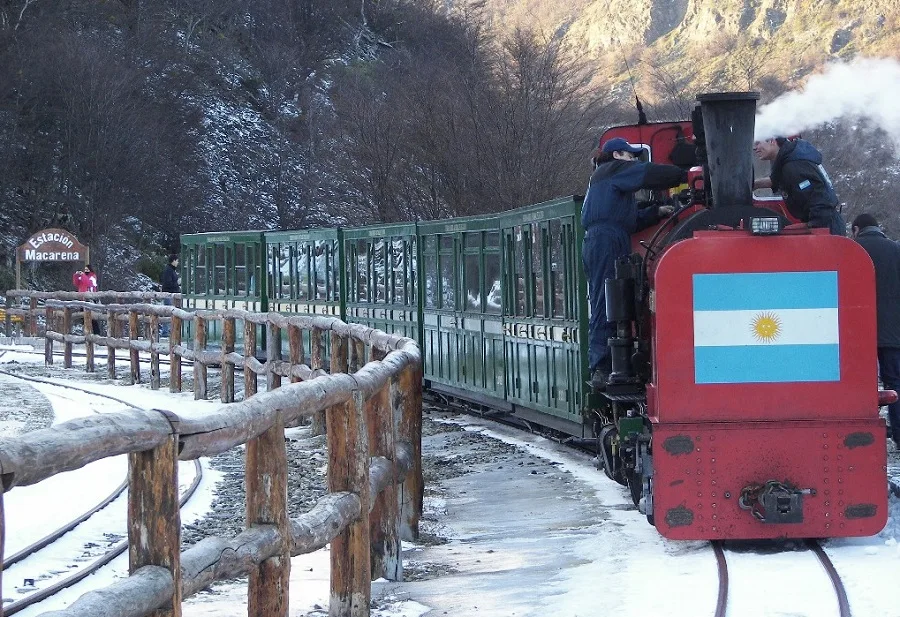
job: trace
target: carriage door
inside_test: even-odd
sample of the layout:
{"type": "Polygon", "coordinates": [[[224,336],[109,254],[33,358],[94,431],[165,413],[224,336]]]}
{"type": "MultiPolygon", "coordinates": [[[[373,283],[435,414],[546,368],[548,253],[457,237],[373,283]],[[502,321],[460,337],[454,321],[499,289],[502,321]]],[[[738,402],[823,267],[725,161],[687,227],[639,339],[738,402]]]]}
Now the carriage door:
{"type": "Polygon", "coordinates": [[[583,390],[582,352],[580,348],[578,286],[580,261],[576,245],[576,225],[577,209],[571,199],[557,203],[553,202],[503,218],[503,318],[508,396],[510,402],[525,408],[537,410],[580,425],[583,390]]]}

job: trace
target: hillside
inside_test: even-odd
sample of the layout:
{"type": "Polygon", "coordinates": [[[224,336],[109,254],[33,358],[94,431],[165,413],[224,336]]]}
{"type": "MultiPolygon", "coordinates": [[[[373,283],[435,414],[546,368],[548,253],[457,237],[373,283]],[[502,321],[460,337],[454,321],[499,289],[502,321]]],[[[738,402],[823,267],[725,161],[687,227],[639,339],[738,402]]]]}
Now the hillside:
{"type": "Polygon", "coordinates": [[[479,0],[493,17],[491,24],[510,30],[520,27],[537,28],[549,36],[560,36],[583,49],[596,68],[597,80],[614,87],[628,80],[627,59],[640,94],[649,101],[659,103],[687,97],[700,90],[757,89],[770,96],[792,88],[800,79],[829,61],[864,56],[900,56],[900,16],[894,0],[825,0],[813,2],[802,0],[651,0],[645,3],[626,0],[479,0]]]}

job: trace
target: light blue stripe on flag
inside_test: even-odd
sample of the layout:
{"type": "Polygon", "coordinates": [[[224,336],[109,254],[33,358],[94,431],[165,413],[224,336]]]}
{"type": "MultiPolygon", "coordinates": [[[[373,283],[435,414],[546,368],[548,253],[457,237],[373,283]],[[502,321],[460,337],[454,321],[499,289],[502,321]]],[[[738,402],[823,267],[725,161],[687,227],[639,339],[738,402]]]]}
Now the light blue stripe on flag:
{"type": "Polygon", "coordinates": [[[739,273],[717,274],[693,274],[693,311],[836,308],[838,304],[837,271],[816,271],[811,272],[739,273]]]}
{"type": "Polygon", "coordinates": [[[695,347],[695,383],[700,384],[713,384],[811,382],[840,381],[839,345],[827,345],[789,345],[710,347],[695,347]]]}

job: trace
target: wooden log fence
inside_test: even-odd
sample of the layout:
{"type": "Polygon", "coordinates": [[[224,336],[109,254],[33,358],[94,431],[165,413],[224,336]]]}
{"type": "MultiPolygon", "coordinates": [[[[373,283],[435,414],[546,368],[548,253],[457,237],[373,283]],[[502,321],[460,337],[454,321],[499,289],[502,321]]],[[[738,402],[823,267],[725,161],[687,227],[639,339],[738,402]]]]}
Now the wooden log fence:
{"type": "MultiPolygon", "coordinates": [[[[410,339],[329,318],[252,313],[236,310],[187,312],[176,306],[91,302],[81,298],[41,296],[39,309],[45,322],[45,359],[52,364],[54,343],[64,344],[64,364],[70,367],[72,344],[92,346],[86,370],[94,370],[94,349],[105,346],[110,377],[115,375],[116,350],[128,351],[133,384],[140,382],[140,353],[150,354],[150,388],[160,388],[159,355],[170,357],[169,390],[182,391],[182,361],[192,361],[195,398],[207,398],[209,365],[221,367],[223,405],[203,416],[184,417],[158,410],[138,410],[81,418],[12,438],[0,438],[0,495],[103,458],[126,454],[129,460],[129,576],[105,588],[86,593],[65,609],[44,614],[49,617],[180,617],[181,601],[216,581],[248,575],[248,616],[284,617],[288,614],[290,558],[331,544],[330,616],[355,617],[369,616],[372,578],[402,580],[401,539],[416,539],[422,506],[421,427],[421,358],[418,346],[410,339]],[[177,461],[218,455],[239,444],[246,444],[246,530],[233,539],[210,537],[181,554],[178,496],[177,461]],[[288,517],[285,427],[321,418],[327,426],[327,493],[311,511],[293,519],[288,517]],[[209,324],[219,321],[223,338],[219,350],[207,349],[209,324]],[[244,370],[244,399],[235,403],[235,368],[244,370]],[[168,344],[159,342],[159,323],[169,320],[173,326],[168,344]],[[193,347],[184,346],[181,337],[182,324],[193,324],[193,347]],[[100,317],[108,322],[107,335],[94,334],[90,320],[100,317]],[[263,362],[258,357],[258,332],[265,332],[267,352],[263,362]],[[323,370],[324,349],[330,349],[330,373],[323,370]],[[304,364],[304,339],[309,342],[311,366],[304,364]],[[73,320],[80,317],[84,333],[73,333],[73,320]],[[266,392],[257,392],[258,376],[266,378],[266,392]],[[289,343],[287,358],[282,355],[282,337],[289,343]]],[[[0,500],[0,544],[6,533],[0,500]]]]}

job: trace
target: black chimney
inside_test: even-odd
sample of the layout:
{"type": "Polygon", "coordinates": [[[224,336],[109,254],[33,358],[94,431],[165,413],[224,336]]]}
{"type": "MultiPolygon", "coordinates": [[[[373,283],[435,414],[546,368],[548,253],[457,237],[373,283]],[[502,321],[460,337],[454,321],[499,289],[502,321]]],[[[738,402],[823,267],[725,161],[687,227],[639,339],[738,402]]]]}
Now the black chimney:
{"type": "Polygon", "coordinates": [[[758,92],[706,93],[697,97],[700,104],[707,163],[706,193],[711,197],[710,207],[747,206],[752,205],[754,127],[755,123],[756,103],[760,96],[758,92]]]}

